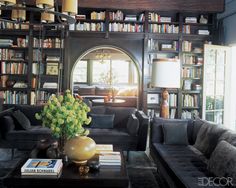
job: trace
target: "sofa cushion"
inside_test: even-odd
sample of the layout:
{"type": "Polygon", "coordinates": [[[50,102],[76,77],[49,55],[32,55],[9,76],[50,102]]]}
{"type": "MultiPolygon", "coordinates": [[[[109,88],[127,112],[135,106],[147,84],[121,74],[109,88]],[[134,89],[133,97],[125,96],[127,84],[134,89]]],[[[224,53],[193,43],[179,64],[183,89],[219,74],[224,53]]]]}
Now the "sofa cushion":
{"type": "Polygon", "coordinates": [[[229,131],[224,132],[221,136],[218,141],[219,142],[223,140],[224,140],[231,144],[232,145],[236,146],[236,133],[233,132],[228,130],[229,131]]]}
{"type": "Polygon", "coordinates": [[[235,147],[227,142],[226,141],[223,141],[219,142],[212,154],[209,161],[208,165],[208,169],[218,177],[228,177],[232,178],[234,186],[235,184],[236,186],[236,147],[235,147]]]}
{"type": "Polygon", "coordinates": [[[103,106],[94,106],[90,109],[92,110],[88,113],[91,114],[105,114],[106,108],[103,106]]]}
{"type": "Polygon", "coordinates": [[[135,135],[133,136],[137,135],[139,128],[139,121],[137,117],[136,118],[135,114],[131,114],[129,117],[127,125],[127,130],[130,135],[135,135]]]}
{"type": "Polygon", "coordinates": [[[136,111],[136,109],[135,108],[121,107],[108,107],[107,106],[105,114],[106,113],[107,114],[113,114],[115,115],[114,122],[114,127],[117,128],[125,128],[127,127],[128,119],[130,115],[130,114],[134,114],[136,111]]]}
{"type": "Polygon", "coordinates": [[[41,139],[51,137],[51,130],[49,128],[40,126],[32,126],[30,129],[26,130],[15,130],[11,131],[6,135],[6,139],[12,141],[37,141],[41,139]]]}
{"type": "Polygon", "coordinates": [[[179,180],[184,186],[180,187],[199,188],[199,177],[212,177],[212,175],[207,169],[207,164],[202,161],[200,157],[189,148],[194,146],[172,145],[166,145],[158,143],[154,143],[153,147],[155,155],[159,156],[163,162],[165,167],[166,167],[173,173],[170,173],[177,177],[175,179],[179,180]]]}
{"type": "Polygon", "coordinates": [[[226,130],[221,128],[215,124],[214,124],[207,122],[202,125],[198,133],[196,141],[194,145],[194,147],[195,147],[200,151],[201,151],[208,159],[215,148],[219,138],[226,130]]]}
{"type": "Polygon", "coordinates": [[[15,129],[15,125],[14,120],[11,116],[7,115],[2,117],[1,118],[1,122],[0,120],[1,124],[0,129],[2,138],[5,139],[6,139],[6,134],[11,131],[15,129]]]}
{"type": "Polygon", "coordinates": [[[172,125],[179,124],[185,124],[187,121],[187,131],[188,141],[191,145],[193,143],[192,138],[193,125],[193,121],[191,120],[173,119],[155,118],[154,117],[152,124],[151,138],[152,142],[157,143],[162,143],[164,140],[162,126],[167,123],[174,124],[172,125]]]}
{"type": "Polygon", "coordinates": [[[187,122],[166,122],[166,123],[162,125],[164,136],[164,144],[177,145],[188,145],[187,128],[187,122]]]}
{"type": "Polygon", "coordinates": [[[95,90],[95,95],[99,95],[106,96],[110,94],[111,92],[110,93],[111,89],[112,88],[100,87],[96,87],[95,90]]]}
{"type": "Polygon", "coordinates": [[[132,136],[128,133],[126,128],[124,129],[105,129],[89,128],[90,132],[89,137],[93,138],[96,143],[99,144],[113,144],[114,148],[115,147],[119,146],[119,149],[123,149],[125,150],[135,148],[137,147],[138,137],[136,136],[132,136]]]}
{"type": "Polygon", "coordinates": [[[19,130],[23,129],[25,130],[29,130],[31,126],[31,124],[29,120],[20,110],[17,110],[13,112],[12,115],[17,122],[19,124],[15,127],[19,130]]]}
{"type": "Polygon", "coordinates": [[[193,129],[193,133],[192,135],[193,145],[196,141],[197,135],[202,125],[208,121],[203,120],[198,117],[197,116],[193,123],[194,124],[193,129]]]}
{"type": "Polygon", "coordinates": [[[82,96],[85,95],[95,95],[95,87],[93,86],[79,86],[78,89],[78,94],[82,96]]]}
{"type": "Polygon", "coordinates": [[[109,129],[113,128],[114,114],[110,115],[111,114],[90,114],[91,118],[92,118],[91,125],[90,124],[91,128],[93,128],[109,129]]]}

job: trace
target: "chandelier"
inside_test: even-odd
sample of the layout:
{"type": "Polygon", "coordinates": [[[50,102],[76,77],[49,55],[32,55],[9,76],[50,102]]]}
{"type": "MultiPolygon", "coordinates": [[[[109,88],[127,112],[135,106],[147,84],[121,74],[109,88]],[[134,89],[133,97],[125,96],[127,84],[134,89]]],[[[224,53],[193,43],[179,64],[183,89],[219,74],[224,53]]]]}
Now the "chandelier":
{"type": "Polygon", "coordinates": [[[32,4],[28,5],[26,4],[26,0],[22,0],[21,3],[17,3],[16,0],[0,0],[0,20],[10,22],[23,23],[27,23],[26,20],[27,22],[26,12],[37,12],[41,14],[40,22],[38,23],[53,23],[68,24],[72,24],[76,22],[75,17],[77,13],[78,5],[78,0],[62,0],[61,9],[61,11],[59,11],[59,0],[36,0],[35,5],[32,6],[32,4]],[[11,14],[8,13],[11,11],[11,14]],[[56,22],[55,18],[57,18],[56,22]]]}
{"type": "Polygon", "coordinates": [[[97,59],[101,62],[99,63],[103,63],[101,64],[105,63],[105,60],[110,60],[111,59],[111,55],[110,52],[103,50],[99,51],[97,51],[95,57],[97,59]]]}

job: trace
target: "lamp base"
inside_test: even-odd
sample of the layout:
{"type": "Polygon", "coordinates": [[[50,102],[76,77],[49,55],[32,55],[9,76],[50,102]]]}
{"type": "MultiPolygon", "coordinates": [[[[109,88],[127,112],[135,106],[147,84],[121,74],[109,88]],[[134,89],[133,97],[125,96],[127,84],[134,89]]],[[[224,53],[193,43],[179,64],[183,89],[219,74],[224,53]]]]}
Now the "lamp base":
{"type": "Polygon", "coordinates": [[[169,94],[167,90],[168,89],[163,89],[162,94],[162,100],[160,108],[160,117],[165,118],[167,118],[168,120],[169,116],[169,107],[168,100],[169,94]]]}

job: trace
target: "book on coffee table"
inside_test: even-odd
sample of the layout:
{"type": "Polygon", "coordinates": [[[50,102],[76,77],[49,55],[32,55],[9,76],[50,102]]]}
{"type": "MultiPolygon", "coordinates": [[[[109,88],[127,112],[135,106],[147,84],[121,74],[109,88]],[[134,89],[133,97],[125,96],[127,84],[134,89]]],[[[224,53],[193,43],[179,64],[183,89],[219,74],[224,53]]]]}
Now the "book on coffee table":
{"type": "Polygon", "coordinates": [[[62,164],[62,159],[28,159],[25,164],[21,167],[21,174],[24,175],[51,175],[55,176],[59,175],[62,169],[63,163],[62,164]]]}
{"type": "Polygon", "coordinates": [[[111,144],[96,144],[96,152],[97,154],[107,152],[112,152],[113,150],[113,145],[111,144]]]}
{"type": "Polygon", "coordinates": [[[107,152],[103,153],[100,153],[99,156],[99,163],[102,165],[115,165],[120,166],[121,164],[121,156],[120,152],[107,152]]]}

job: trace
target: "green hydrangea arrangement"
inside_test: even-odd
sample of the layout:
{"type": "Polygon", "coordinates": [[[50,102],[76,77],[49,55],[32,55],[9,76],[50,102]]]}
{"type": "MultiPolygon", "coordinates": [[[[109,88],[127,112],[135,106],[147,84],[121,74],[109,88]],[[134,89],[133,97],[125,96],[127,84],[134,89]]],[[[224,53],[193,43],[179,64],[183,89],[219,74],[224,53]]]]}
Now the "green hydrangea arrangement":
{"type": "Polygon", "coordinates": [[[85,129],[84,129],[83,125],[88,125],[91,121],[91,117],[87,117],[87,114],[90,110],[90,108],[85,104],[81,98],[74,98],[70,91],[71,90],[67,90],[64,95],[52,95],[45,106],[44,107],[41,113],[36,113],[35,115],[36,119],[41,120],[42,120],[42,125],[50,128],[54,137],[59,138],[63,137],[67,139],[74,138],[72,137],[79,136],[86,136],[89,134],[89,130],[85,129]]]}

